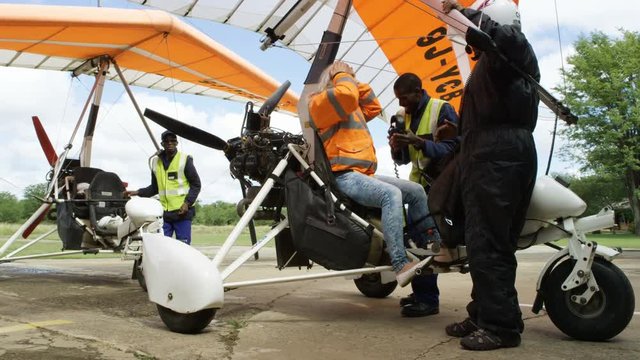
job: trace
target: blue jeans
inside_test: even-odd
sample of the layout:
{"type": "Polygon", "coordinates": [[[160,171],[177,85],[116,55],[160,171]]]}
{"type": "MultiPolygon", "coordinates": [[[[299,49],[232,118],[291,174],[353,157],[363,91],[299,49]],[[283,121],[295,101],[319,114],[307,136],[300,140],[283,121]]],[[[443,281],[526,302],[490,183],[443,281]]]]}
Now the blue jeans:
{"type": "Polygon", "coordinates": [[[400,271],[405,264],[409,262],[407,258],[403,238],[404,216],[404,203],[409,205],[408,211],[411,219],[421,220],[415,224],[417,230],[424,232],[429,227],[428,218],[427,196],[421,185],[410,181],[386,176],[369,176],[353,171],[336,176],[336,180],[339,190],[353,200],[364,206],[382,208],[382,227],[387,251],[390,257],[393,268],[396,272],[400,271]]]}
{"type": "Polygon", "coordinates": [[[163,229],[164,235],[168,237],[172,237],[175,231],[176,239],[190,245],[191,241],[191,227],[192,221],[187,219],[184,220],[172,221],[170,222],[166,220],[163,224],[163,229]]]}

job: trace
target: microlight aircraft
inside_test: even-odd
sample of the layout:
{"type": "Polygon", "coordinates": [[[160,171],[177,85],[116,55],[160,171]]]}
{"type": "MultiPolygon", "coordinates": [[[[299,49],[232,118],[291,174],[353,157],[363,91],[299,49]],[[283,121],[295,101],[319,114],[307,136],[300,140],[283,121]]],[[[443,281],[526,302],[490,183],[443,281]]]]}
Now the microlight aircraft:
{"type": "MultiPolygon", "coordinates": [[[[179,15],[203,18],[248,29],[264,35],[261,47],[264,51],[273,46],[286,46],[312,62],[298,108],[304,142],[286,135],[274,136],[268,130],[268,121],[257,121],[243,132],[254,139],[241,145],[235,138],[223,146],[210,146],[227,152],[233,167],[234,155],[272,160],[262,163],[261,170],[237,167],[236,178],[259,180],[260,189],[256,195],[244,199],[250,206],[213,260],[210,281],[221,281],[211,291],[212,303],[205,307],[214,308],[223,304],[222,291],[244,286],[344,275],[356,276],[355,284],[366,297],[386,297],[397,286],[388,273],[389,268],[373,244],[382,236],[374,225],[371,248],[362,268],[335,265],[318,256],[318,248],[307,247],[294,225],[296,215],[312,220],[313,215],[291,213],[275,224],[272,232],[223,270],[217,270],[233,245],[239,232],[265,203],[273,206],[273,194],[284,190],[275,180],[287,177],[285,169],[298,167],[311,174],[313,184],[322,189],[332,180],[318,153],[316,135],[309,123],[305,97],[313,90],[321,71],[336,59],[351,63],[359,80],[370,83],[386,110],[394,101],[392,85],[399,73],[414,72],[419,76],[430,95],[446,100],[458,108],[466,80],[475,63],[475,54],[466,46],[465,37],[469,27],[476,27],[458,12],[442,13],[440,0],[325,0],[258,1],[254,0],[132,0],[147,6],[158,7],[179,15]],[[227,278],[258,249],[274,237],[281,254],[292,254],[279,259],[279,267],[300,266],[310,259],[339,271],[329,274],[227,283],[227,278]],[[292,229],[292,252],[287,253],[281,245],[288,226],[292,229]]],[[[537,313],[544,307],[555,325],[567,335],[584,340],[605,340],[617,335],[630,321],[635,306],[633,290],[625,274],[611,262],[620,252],[586,240],[586,232],[613,226],[613,210],[606,208],[596,215],[578,218],[585,210],[585,203],[560,183],[549,177],[538,179],[519,244],[521,249],[537,244],[545,244],[559,250],[549,260],[540,275],[536,288],[538,292],[532,310],[537,313]],[[569,237],[569,245],[563,249],[551,242],[569,237]]],[[[544,105],[569,125],[578,120],[566,106],[536,82],[532,81],[544,105]]],[[[365,212],[347,212],[349,217],[367,230],[372,226],[365,212]]],[[[179,122],[156,113],[149,118],[169,128],[179,129],[179,122]]],[[[436,272],[467,271],[468,263],[442,268],[433,265],[423,270],[436,272]]],[[[459,0],[463,6],[478,8],[484,0],[459,0]]]]}
{"type": "MultiPolygon", "coordinates": [[[[308,124],[304,101],[299,102],[298,109],[304,136],[278,132],[269,128],[268,114],[286,92],[286,84],[273,94],[258,112],[248,111],[242,137],[226,141],[149,109],[144,113],[147,117],[184,137],[225,152],[231,163],[232,174],[247,186],[244,214],[212,261],[194,248],[167,239],[157,232],[157,211],[149,204],[129,202],[128,216],[150,222],[140,229],[143,256],[142,269],[151,301],[157,304],[161,318],[171,330],[188,333],[198,332],[210,322],[216,310],[224,305],[224,292],[241,287],[320,278],[351,276],[362,294],[372,297],[387,297],[397,285],[384,256],[380,230],[375,226],[375,216],[369,216],[366,210],[347,212],[343,203],[337,211],[368,232],[368,249],[357,256],[357,264],[332,261],[317,256],[316,244],[305,244],[305,232],[296,234],[293,228],[294,217],[305,219],[306,214],[282,214],[284,192],[288,208],[296,200],[287,195],[287,184],[295,182],[297,169],[307,174],[310,186],[336,200],[335,196],[326,192],[327,172],[322,165],[322,154],[316,147],[315,135],[308,124]],[[315,263],[334,270],[325,273],[232,282],[228,278],[243,264],[275,237],[279,268],[309,266],[315,263]],[[222,264],[241,232],[260,213],[272,216],[275,221],[271,231],[225,268],[222,264]]],[[[325,28],[320,47],[312,52],[313,63],[302,97],[312,89],[321,70],[337,58],[359,64],[377,57],[378,67],[359,66],[357,76],[377,88],[384,104],[388,106],[393,100],[385,100],[397,73],[427,69],[419,76],[430,81],[444,80],[431,92],[458,104],[466,77],[473,66],[472,54],[457,51],[464,48],[463,35],[468,25],[456,12],[447,17],[438,11],[439,1],[390,1],[382,2],[348,1],[253,2],[194,2],[183,2],[184,16],[204,9],[229,22],[246,5],[255,13],[263,5],[272,7],[264,10],[265,17],[257,18],[258,30],[266,33],[264,46],[281,41],[288,41],[317,19],[325,19],[324,27],[312,29],[313,39],[325,28]],[[425,28],[407,31],[406,17],[424,20],[415,22],[425,28]],[[363,43],[369,43],[370,51],[356,49],[363,43]],[[349,34],[349,21],[359,29],[349,34]],[[345,42],[347,50],[338,50],[341,42],[345,42]],[[458,31],[459,38],[445,36],[458,31]],[[348,53],[363,59],[357,63],[348,53]],[[391,46],[396,40],[403,45],[391,46]],[[365,76],[370,69],[374,75],[365,76]]],[[[582,201],[561,185],[551,179],[541,179],[538,183],[521,243],[523,247],[570,237],[569,247],[559,249],[540,274],[534,310],[539,311],[544,304],[553,322],[564,332],[578,339],[603,340],[615,336],[627,326],[634,312],[633,291],[626,277],[611,261],[619,252],[594,244],[586,239],[585,233],[613,225],[613,212],[607,208],[597,215],[579,218],[585,207],[582,201]]],[[[541,88],[541,99],[560,117],[574,121],[567,109],[541,88]]],[[[420,271],[466,271],[468,264],[460,263],[446,268],[430,265],[420,271]]],[[[432,256],[412,248],[408,256],[432,256]]],[[[164,3],[174,7],[176,1],[164,3]]]]}
{"type": "MultiPolygon", "coordinates": [[[[74,77],[84,74],[95,76],[95,81],[69,140],[61,152],[57,153],[50,141],[38,116],[32,118],[36,133],[50,166],[48,188],[39,209],[0,247],[0,263],[32,258],[66,255],[76,253],[123,252],[124,257],[139,260],[139,253],[127,247],[122,234],[118,235],[118,226],[125,217],[124,185],[116,173],[92,167],[92,147],[105,80],[119,81],[126,91],[155,149],[159,147],[129,86],[135,86],[179,93],[209,96],[234,101],[253,101],[261,103],[278,88],[278,83],[262,71],[176,17],[160,10],[129,10],[121,9],[1,4],[0,11],[3,15],[0,21],[0,65],[36,69],[67,71],[74,77]],[[27,238],[53,207],[57,215],[57,227],[16,249],[8,250],[19,237],[27,238]],[[61,252],[20,256],[21,253],[56,230],[63,243],[61,252]],[[73,159],[69,156],[74,140],[84,122],[84,133],[78,159],[73,159]]],[[[278,105],[285,111],[294,112],[297,102],[297,95],[287,91],[278,105]]]]}

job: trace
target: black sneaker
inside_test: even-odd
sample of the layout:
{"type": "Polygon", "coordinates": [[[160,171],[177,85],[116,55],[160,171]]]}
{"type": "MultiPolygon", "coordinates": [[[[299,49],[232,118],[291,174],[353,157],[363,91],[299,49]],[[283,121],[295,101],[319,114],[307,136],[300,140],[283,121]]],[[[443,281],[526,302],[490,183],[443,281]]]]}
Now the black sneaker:
{"type": "Polygon", "coordinates": [[[462,338],[460,341],[462,347],[467,350],[482,351],[493,350],[501,348],[510,348],[519,346],[521,342],[520,334],[516,333],[512,333],[499,335],[485,329],[479,329],[474,332],[462,338]]]}
{"type": "Polygon", "coordinates": [[[401,314],[406,317],[421,317],[438,314],[439,312],[439,307],[435,306],[425,303],[420,303],[416,302],[414,303],[408,304],[402,307],[401,314]]]}
{"type": "Polygon", "coordinates": [[[475,322],[471,318],[467,318],[461,322],[458,322],[450,324],[445,327],[445,331],[447,335],[461,338],[469,335],[479,329],[475,322]]]}
{"type": "Polygon", "coordinates": [[[399,302],[401,307],[403,307],[410,304],[414,304],[416,300],[415,301],[415,296],[412,292],[411,294],[405,297],[402,297],[399,302]]]}

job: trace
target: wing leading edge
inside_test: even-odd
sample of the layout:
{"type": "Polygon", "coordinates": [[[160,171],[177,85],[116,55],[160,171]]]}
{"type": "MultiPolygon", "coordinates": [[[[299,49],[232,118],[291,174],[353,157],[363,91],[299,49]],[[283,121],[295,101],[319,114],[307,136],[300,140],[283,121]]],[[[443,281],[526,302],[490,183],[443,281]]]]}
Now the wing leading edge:
{"type": "MultiPolygon", "coordinates": [[[[350,63],[356,70],[358,78],[371,84],[385,108],[397,107],[393,90],[393,83],[399,74],[410,71],[416,73],[423,79],[425,87],[431,95],[448,100],[457,108],[466,79],[475,63],[464,50],[464,36],[451,29],[437,17],[437,12],[422,0],[391,0],[379,1],[353,0],[353,7],[345,26],[337,59],[350,63]]],[[[137,3],[164,9],[177,15],[208,19],[264,34],[274,33],[273,39],[311,61],[338,0],[129,0],[137,3]]],[[[470,6],[475,0],[459,0],[464,6],[470,6]]]]}
{"type": "MultiPolygon", "coordinates": [[[[0,65],[64,71],[72,71],[87,60],[103,55],[111,56],[122,69],[129,84],[158,90],[209,96],[236,101],[250,100],[262,103],[279,87],[279,83],[261,70],[189,25],[164,11],[56,6],[0,4],[0,65]]],[[[279,104],[281,109],[295,114],[298,96],[289,90],[279,104]]],[[[109,79],[118,80],[117,73],[111,72],[109,79]]]]}

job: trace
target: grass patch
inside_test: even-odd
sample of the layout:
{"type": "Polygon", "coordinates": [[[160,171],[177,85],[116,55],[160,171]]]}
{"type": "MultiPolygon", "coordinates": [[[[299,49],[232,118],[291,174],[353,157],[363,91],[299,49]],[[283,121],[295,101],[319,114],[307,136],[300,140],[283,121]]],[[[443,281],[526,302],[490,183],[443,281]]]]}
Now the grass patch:
{"type": "MultiPolygon", "coordinates": [[[[222,245],[233,229],[233,226],[215,226],[193,225],[192,230],[192,245],[197,247],[216,246],[222,245]]],[[[62,250],[62,243],[56,231],[55,231],[37,243],[16,255],[19,256],[58,252],[62,250]]],[[[40,224],[27,240],[20,237],[13,243],[5,253],[0,256],[5,256],[12,251],[26,244],[30,241],[55,228],[54,224],[40,224]]],[[[0,223],[0,247],[22,224],[16,224],[0,223]]],[[[251,240],[248,227],[242,231],[236,244],[238,245],[251,246],[251,240]]],[[[257,226],[256,229],[257,240],[259,240],[270,230],[270,226],[257,226]]],[[[81,254],[63,255],[55,258],[62,259],[84,258],[88,255],[81,254]]],[[[107,254],[101,254],[101,257],[120,257],[120,254],[107,254]]],[[[268,246],[274,246],[273,240],[268,246]]]]}
{"type": "MultiPolygon", "coordinates": [[[[613,233],[608,231],[604,232],[598,233],[587,234],[587,240],[594,241],[598,244],[610,247],[620,247],[624,249],[640,249],[640,237],[628,232],[621,232],[613,233]]],[[[555,243],[561,246],[566,246],[568,241],[566,240],[561,240],[555,243]]]]}
{"type": "MultiPolygon", "coordinates": [[[[192,245],[197,247],[218,246],[222,245],[233,229],[233,225],[221,226],[192,225],[192,245]]],[[[621,232],[613,233],[609,231],[605,231],[595,234],[588,234],[587,239],[609,247],[620,247],[624,249],[640,249],[640,237],[627,232],[621,232]]],[[[56,231],[55,231],[36,244],[21,252],[18,256],[57,252],[61,251],[62,243],[56,231]]],[[[54,224],[40,224],[32,234],[28,240],[20,238],[1,256],[5,256],[10,252],[24,245],[30,241],[55,228],[54,224]]],[[[16,224],[0,223],[0,247],[22,224],[16,224]]],[[[242,232],[236,244],[246,246],[251,246],[250,236],[248,226],[242,232]]],[[[257,241],[259,240],[270,230],[270,226],[256,226],[257,241]]],[[[73,254],[54,258],[65,259],[71,259],[87,258],[85,254],[73,254]]],[[[99,255],[103,257],[120,257],[120,254],[106,254],[99,255]]],[[[555,243],[562,246],[567,246],[567,240],[561,240],[555,243]]],[[[272,240],[267,246],[275,246],[272,240]]]]}

